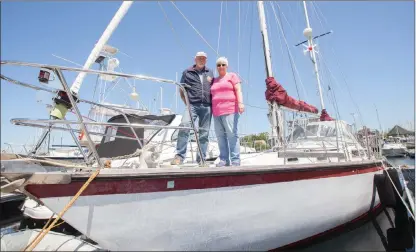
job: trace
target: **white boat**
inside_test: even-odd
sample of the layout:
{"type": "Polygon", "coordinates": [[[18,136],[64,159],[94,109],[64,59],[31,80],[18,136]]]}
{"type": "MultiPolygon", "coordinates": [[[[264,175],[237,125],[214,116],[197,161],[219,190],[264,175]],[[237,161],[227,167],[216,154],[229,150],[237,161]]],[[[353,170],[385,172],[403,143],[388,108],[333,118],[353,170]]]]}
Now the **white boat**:
{"type": "MultiPolygon", "coordinates": [[[[83,240],[79,237],[72,236],[59,233],[55,232],[49,232],[45,237],[39,244],[36,248],[38,252],[39,251],[106,251],[95,245],[83,240]]],[[[23,251],[36,237],[40,232],[40,228],[35,230],[26,230],[8,234],[2,236],[1,243],[1,251],[23,251]]]]}
{"type": "MultiPolygon", "coordinates": [[[[295,246],[336,230],[365,217],[380,206],[378,194],[374,186],[374,176],[383,172],[383,161],[372,156],[364,149],[351,133],[347,123],[330,118],[325,109],[321,92],[321,121],[304,122],[294,126],[286,142],[283,137],[281,113],[285,106],[300,111],[317,113],[314,107],[298,101],[288,104],[281,103],[277,100],[269,99],[269,115],[272,131],[272,149],[264,152],[241,154],[241,166],[216,168],[213,163],[206,163],[201,167],[195,163],[178,166],[170,166],[150,139],[157,143],[173,140],[165,137],[181,127],[167,124],[129,123],[115,120],[102,123],[107,129],[97,150],[86,131],[85,135],[96,161],[94,166],[60,172],[6,172],[2,174],[10,180],[22,182],[19,189],[57,214],[64,209],[98,167],[100,171],[61,218],[104,248],[112,251],[123,250],[265,250],[295,246]],[[129,139],[131,146],[127,148],[118,148],[117,139],[129,139]],[[121,131],[126,130],[135,136],[122,136],[121,131]],[[130,156],[131,150],[136,150],[137,157],[130,156]],[[133,166],[134,159],[139,159],[138,166],[133,166]],[[149,130],[154,133],[146,135],[149,130]]],[[[76,95],[86,73],[101,73],[87,69],[133,2],[124,2],[92,52],[83,69],[54,66],[50,66],[61,81],[66,91],[76,95]],[[80,72],[70,91],[60,70],[76,71],[80,72]]],[[[277,85],[272,75],[263,1],[259,1],[257,5],[263,38],[267,77],[267,82],[270,86],[277,85]]],[[[307,27],[304,32],[317,75],[318,86],[321,91],[312,37],[312,30],[307,19],[307,27]]],[[[53,123],[53,120],[40,120],[14,119],[14,124],[34,126],[53,123]]],[[[128,77],[174,84],[183,89],[182,85],[174,81],[140,75],[123,75],[128,77]]],[[[67,102],[72,106],[81,122],[85,125],[72,96],[67,96],[67,102]]],[[[200,152],[199,143],[196,137],[196,150],[200,152]]],[[[76,123],[60,119],[59,123],[76,123]]],[[[122,75],[115,72],[105,72],[110,75],[122,75]]],[[[3,61],[2,64],[23,64],[3,61]]],[[[162,116],[147,115],[161,120],[162,116]]],[[[28,64],[38,68],[41,64],[28,64]]],[[[304,2],[305,14],[307,18],[306,3],[304,2]]],[[[171,116],[173,121],[180,118],[171,116]]],[[[196,126],[190,128],[196,132],[196,126]]],[[[9,163],[1,162],[5,167],[9,163]]]]}
{"type": "MultiPolygon", "coordinates": [[[[16,191],[11,192],[1,192],[0,203],[0,225],[3,234],[3,228],[4,228],[22,219],[22,215],[19,207],[24,201],[26,197],[25,195],[16,191]]],[[[1,187],[6,186],[10,182],[5,178],[1,176],[1,187]]]]}
{"type": "Polygon", "coordinates": [[[385,143],[382,148],[382,152],[384,156],[389,157],[402,157],[406,156],[406,148],[403,144],[399,143],[385,143]]]}
{"type": "Polygon", "coordinates": [[[56,146],[52,145],[46,153],[39,152],[36,156],[39,157],[47,159],[56,160],[75,162],[79,163],[80,162],[84,162],[84,155],[88,155],[88,149],[83,147],[81,152],[77,146],[56,146]]]}
{"type": "Polygon", "coordinates": [[[407,152],[407,150],[406,146],[396,139],[397,140],[387,141],[385,142],[382,147],[382,152],[385,157],[402,157],[406,156],[407,152]]]}

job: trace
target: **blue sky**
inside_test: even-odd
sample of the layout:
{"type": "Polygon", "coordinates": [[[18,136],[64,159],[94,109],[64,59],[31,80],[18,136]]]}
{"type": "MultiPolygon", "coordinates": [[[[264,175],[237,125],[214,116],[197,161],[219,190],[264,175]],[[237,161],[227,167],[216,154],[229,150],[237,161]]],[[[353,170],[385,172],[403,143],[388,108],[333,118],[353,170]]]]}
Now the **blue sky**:
{"type": "MultiPolygon", "coordinates": [[[[348,91],[360,109],[363,123],[372,128],[379,128],[374,104],[378,109],[382,127],[386,129],[400,123],[414,122],[414,2],[408,1],[356,1],[346,2],[334,1],[309,3],[308,7],[311,25],[316,36],[332,29],[333,33],[317,40],[319,53],[322,58],[322,75],[325,104],[330,114],[335,116],[334,105],[327,92],[329,84],[335,94],[341,119],[353,123],[352,113],[357,111],[348,91]]],[[[115,1],[105,2],[77,2],[3,2],[1,10],[1,60],[13,60],[70,66],[74,65],[51,55],[55,54],[83,65],[94,45],[121,4],[115,1]]],[[[135,2],[120,24],[108,43],[130,56],[118,55],[123,72],[172,79],[185,68],[192,64],[195,52],[204,51],[208,53],[208,66],[213,69],[216,57],[215,53],[195,32],[170,2],[160,2],[166,12],[175,32],[170,27],[157,2],[135,2]]],[[[256,3],[245,1],[240,3],[240,16],[238,2],[223,3],[219,55],[228,57],[232,71],[237,71],[247,81],[243,83],[243,91],[247,109],[241,120],[241,130],[243,134],[269,130],[265,98],[265,70],[256,3]]],[[[3,149],[4,142],[23,143],[33,142],[34,129],[10,124],[10,118],[48,118],[45,105],[36,101],[49,102],[50,97],[41,93],[1,81],[1,140],[3,149]]],[[[296,77],[300,98],[320,108],[312,63],[295,44],[304,40],[302,32],[306,26],[301,2],[276,2],[274,6],[278,16],[280,6],[283,28],[300,77],[296,77]]],[[[184,1],[175,3],[213,48],[217,49],[221,2],[190,2],[184,1]]],[[[273,72],[276,78],[288,90],[289,94],[297,98],[297,91],[285,45],[274,16],[270,2],[265,3],[271,43],[273,72]]],[[[175,109],[175,90],[173,86],[136,80],[135,85],[143,103],[155,110],[159,103],[159,89],[163,87],[163,106],[175,109]]],[[[2,74],[30,83],[37,84],[37,70],[2,66],[2,74]]],[[[126,82],[121,85],[126,92],[116,87],[110,97],[112,103],[129,103],[127,95],[131,90],[126,82]]],[[[81,88],[80,97],[91,100],[96,78],[88,77],[81,88]]],[[[75,78],[75,74],[65,74],[67,80],[70,85],[75,78]]],[[[183,104],[179,101],[179,112],[183,111],[183,104]]],[[[87,112],[86,107],[81,107],[83,113],[87,112]]]]}

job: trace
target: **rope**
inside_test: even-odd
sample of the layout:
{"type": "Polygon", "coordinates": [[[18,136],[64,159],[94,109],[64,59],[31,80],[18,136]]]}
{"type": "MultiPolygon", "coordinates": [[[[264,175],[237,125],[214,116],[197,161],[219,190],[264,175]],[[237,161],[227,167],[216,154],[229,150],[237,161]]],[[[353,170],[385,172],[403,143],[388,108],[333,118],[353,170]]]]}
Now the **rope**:
{"type": "MultiPolygon", "coordinates": [[[[29,247],[24,251],[32,251],[52,228],[57,226],[56,224],[60,219],[73,204],[84,191],[92,181],[99,173],[101,169],[97,169],[84,184],[74,197],[71,200],[58,215],[55,219],[49,226],[46,230],[42,229],[42,231],[41,235],[32,241],[29,247]]],[[[62,224],[61,222],[59,225],[62,224]]]]}

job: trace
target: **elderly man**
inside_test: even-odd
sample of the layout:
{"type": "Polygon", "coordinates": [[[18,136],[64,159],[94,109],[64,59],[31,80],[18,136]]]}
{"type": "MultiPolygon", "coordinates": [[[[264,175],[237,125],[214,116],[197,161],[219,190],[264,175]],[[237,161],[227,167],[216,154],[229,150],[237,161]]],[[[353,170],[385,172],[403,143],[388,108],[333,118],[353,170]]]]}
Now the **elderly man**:
{"type": "MultiPolygon", "coordinates": [[[[186,90],[190,104],[190,106],[192,117],[191,119],[195,122],[198,117],[199,121],[199,130],[198,134],[203,156],[202,158],[205,160],[209,139],[208,138],[212,115],[211,106],[211,94],[210,90],[213,79],[213,71],[205,66],[207,59],[207,54],[203,52],[198,52],[195,57],[195,65],[194,65],[183,71],[182,75],[181,82],[187,84],[186,90]]],[[[171,163],[173,165],[177,165],[182,164],[186,156],[188,141],[190,133],[189,130],[179,130],[176,151],[177,153],[171,163]]],[[[182,122],[182,126],[190,126],[189,112],[186,109],[182,122]]],[[[185,97],[181,90],[180,95],[185,104],[185,97]]],[[[201,158],[198,153],[196,162],[201,163],[201,158]]]]}

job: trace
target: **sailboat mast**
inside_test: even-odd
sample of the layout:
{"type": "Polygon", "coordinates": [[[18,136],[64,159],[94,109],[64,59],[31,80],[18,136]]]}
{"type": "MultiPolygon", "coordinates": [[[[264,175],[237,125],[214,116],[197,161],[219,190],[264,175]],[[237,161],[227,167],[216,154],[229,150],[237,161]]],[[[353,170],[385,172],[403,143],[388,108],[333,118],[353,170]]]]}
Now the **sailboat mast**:
{"type": "MultiPolygon", "coordinates": [[[[122,19],[125,15],[133,2],[134,1],[124,1],[114,16],[96,44],[90,54],[85,63],[83,67],[85,70],[89,69],[96,60],[100,53],[111,36],[119,24],[122,19]]],[[[70,88],[70,90],[73,95],[77,95],[81,87],[83,81],[86,75],[86,72],[80,72],[70,88]]],[[[50,115],[59,119],[63,119],[65,116],[68,110],[65,105],[61,104],[55,104],[55,105],[50,114],[50,115]]]]}
{"type": "MultiPolygon", "coordinates": [[[[122,19],[125,15],[130,7],[134,1],[124,1],[111,21],[93,49],[84,65],[83,69],[89,69],[95,61],[101,51],[119,24],[122,19]]],[[[86,72],[80,72],[72,85],[70,89],[73,94],[78,94],[79,90],[86,75],[86,72]]]]}
{"type": "MultiPolygon", "coordinates": [[[[272,147],[276,145],[281,145],[283,142],[283,117],[282,112],[279,105],[275,102],[269,104],[269,117],[271,125],[272,130],[271,139],[271,143],[272,147]]],[[[271,62],[271,56],[267,29],[265,12],[264,9],[264,5],[263,1],[257,1],[257,4],[260,24],[260,28],[262,35],[263,47],[265,59],[266,73],[267,77],[273,77],[271,62]]]]}
{"type": "Polygon", "coordinates": [[[268,34],[267,29],[266,20],[263,1],[258,1],[257,4],[258,8],[260,25],[260,29],[262,34],[265,60],[266,69],[266,73],[267,77],[273,77],[272,69],[271,64],[271,56],[269,42],[268,34]]]}
{"type": "Polygon", "coordinates": [[[160,111],[161,115],[163,111],[163,89],[164,88],[160,87],[160,111]]]}
{"type": "MultiPolygon", "coordinates": [[[[178,113],[178,98],[177,100],[178,96],[178,87],[175,87],[175,113],[178,113]]],[[[178,74],[176,71],[175,76],[175,81],[178,82],[178,74]]]]}
{"type": "Polygon", "coordinates": [[[312,35],[312,29],[310,26],[308,14],[307,10],[306,1],[303,1],[304,10],[306,21],[307,28],[303,31],[304,36],[307,37],[308,42],[308,46],[307,50],[308,50],[312,59],[314,66],[315,73],[317,80],[319,94],[320,96],[321,110],[325,109],[323,98],[321,85],[320,78],[316,61],[316,56],[314,48],[313,40],[312,35]]]}

